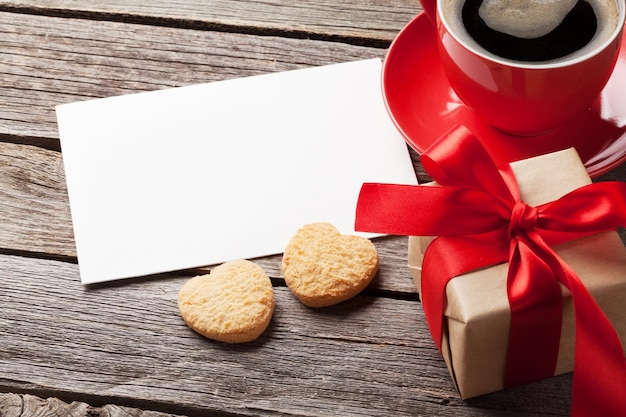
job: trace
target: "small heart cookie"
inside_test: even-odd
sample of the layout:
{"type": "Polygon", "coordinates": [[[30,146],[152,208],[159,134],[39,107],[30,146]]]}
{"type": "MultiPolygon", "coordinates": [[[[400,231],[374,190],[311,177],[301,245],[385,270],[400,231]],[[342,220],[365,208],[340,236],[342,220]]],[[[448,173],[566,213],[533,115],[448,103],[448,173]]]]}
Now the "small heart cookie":
{"type": "Polygon", "coordinates": [[[178,294],[178,303],[180,314],[188,326],[199,334],[211,339],[228,343],[240,343],[252,341],[262,334],[269,324],[274,310],[274,297],[271,281],[262,268],[252,262],[244,260],[228,261],[217,267],[208,275],[196,276],[183,285],[178,294]]]}
{"type": "Polygon", "coordinates": [[[286,284],[298,299],[304,304],[310,307],[323,307],[336,304],[353,297],[365,289],[377,272],[379,263],[376,248],[370,240],[356,235],[343,235],[332,225],[328,223],[315,223],[306,225],[299,229],[289,242],[284,253],[282,263],[282,270],[286,284]]]}

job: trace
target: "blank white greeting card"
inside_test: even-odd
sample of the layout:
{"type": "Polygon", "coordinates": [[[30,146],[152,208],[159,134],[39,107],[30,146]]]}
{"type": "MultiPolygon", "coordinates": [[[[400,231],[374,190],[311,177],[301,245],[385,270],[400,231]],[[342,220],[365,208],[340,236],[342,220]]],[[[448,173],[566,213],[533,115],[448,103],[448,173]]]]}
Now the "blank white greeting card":
{"type": "Polygon", "coordinates": [[[56,109],[82,283],[86,284],[209,265],[242,258],[248,259],[282,252],[290,237],[306,222],[331,221],[342,233],[353,233],[356,202],[362,182],[417,184],[407,147],[386,113],[380,89],[381,60],[374,59],[156,91],[59,105],[56,109]]]}

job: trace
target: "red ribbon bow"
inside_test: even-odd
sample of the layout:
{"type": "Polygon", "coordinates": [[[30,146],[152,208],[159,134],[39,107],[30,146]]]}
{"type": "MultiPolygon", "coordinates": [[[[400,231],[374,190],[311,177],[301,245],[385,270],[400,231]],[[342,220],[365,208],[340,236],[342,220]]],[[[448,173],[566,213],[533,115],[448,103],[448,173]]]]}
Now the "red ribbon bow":
{"type": "Polygon", "coordinates": [[[521,200],[519,188],[510,166],[498,169],[484,148],[467,129],[459,127],[432,145],[421,157],[422,164],[440,187],[363,183],[357,207],[356,230],[399,235],[438,236],[427,248],[422,267],[422,303],[433,338],[440,350],[444,323],[445,287],[452,278],[470,271],[509,261],[507,289],[511,310],[511,326],[506,381],[507,387],[553,376],[558,356],[562,314],[562,297],[559,282],[570,290],[574,304],[576,328],[575,357],[572,403],[572,416],[626,416],[626,367],[622,345],[613,327],[574,271],[551,249],[552,245],[593,233],[615,229],[626,224],[626,182],[601,182],[582,187],[555,201],[532,208],[521,200]]]}

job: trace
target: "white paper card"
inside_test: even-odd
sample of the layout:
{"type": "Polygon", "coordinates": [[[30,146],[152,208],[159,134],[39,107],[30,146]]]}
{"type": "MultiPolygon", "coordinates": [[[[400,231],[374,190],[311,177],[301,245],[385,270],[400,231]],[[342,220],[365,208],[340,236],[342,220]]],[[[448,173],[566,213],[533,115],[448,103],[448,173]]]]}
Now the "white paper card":
{"type": "Polygon", "coordinates": [[[152,274],[280,253],[296,230],[307,223],[321,221],[332,222],[343,233],[353,233],[356,200],[363,181],[412,184],[417,183],[407,147],[387,115],[380,90],[381,60],[374,59],[94,100],[60,105],[56,109],[82,283],[86,284],[152,274]]]}

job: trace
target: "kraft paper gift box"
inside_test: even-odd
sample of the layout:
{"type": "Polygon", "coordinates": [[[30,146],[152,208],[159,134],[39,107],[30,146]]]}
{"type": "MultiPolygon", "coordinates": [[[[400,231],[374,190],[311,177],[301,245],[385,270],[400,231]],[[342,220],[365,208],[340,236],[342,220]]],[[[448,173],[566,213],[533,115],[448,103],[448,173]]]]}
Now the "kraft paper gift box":
{"type": "MultiPolygon", "coordinates": [[[[446,287],[446,302],[444,322],[448,325],[442,343],[442,353],[454,382],[464,399],[504,389],[510,322],[510,309],[506,290],[507,262],[499,265],[470,272],[452,279],[446,287]]],[[[600,306],[620,337],[623,345],[626,341],[626,249],[617,232],[611,231],[600,233],[571,241],[554,247],[557,254],[572,267],[600,306]]],[[[517,162],[511,164],[519,185],[522,199],[531,207],[555,200],[573,190],[592,182],[574,149],[569,149],[517,162]]],[[[574,362],[574,315],[572,301],[568,290],[563,287],[563,319],[559,353],[555,375],[572,371],[574,362]]],[[[421,297],[421,267],[424,251],[433,238],[410,236],[409,241],[409,268],[421,297]]]]}

